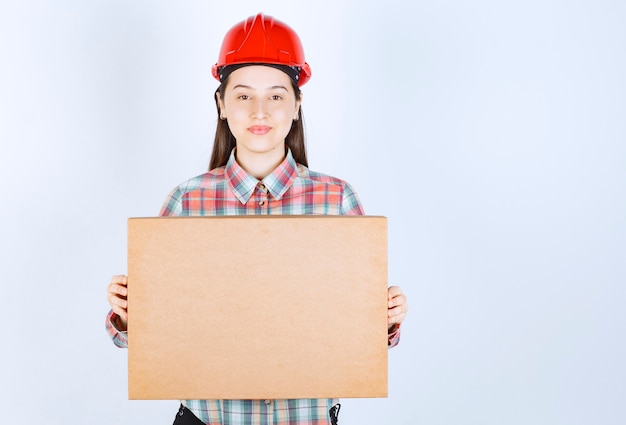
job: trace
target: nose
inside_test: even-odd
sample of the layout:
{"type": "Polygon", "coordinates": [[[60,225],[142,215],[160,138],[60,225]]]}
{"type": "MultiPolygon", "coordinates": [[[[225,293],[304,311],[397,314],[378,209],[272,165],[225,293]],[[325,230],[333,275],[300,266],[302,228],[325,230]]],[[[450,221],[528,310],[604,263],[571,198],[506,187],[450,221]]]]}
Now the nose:
{"type": "Polygon", "coordinates": [[[260,98],[262,99],[257,99],[253,102],[252,111],[252,117],[258,119],[265,118],[268,114],[267,102],[264,99],[260,98]]]}

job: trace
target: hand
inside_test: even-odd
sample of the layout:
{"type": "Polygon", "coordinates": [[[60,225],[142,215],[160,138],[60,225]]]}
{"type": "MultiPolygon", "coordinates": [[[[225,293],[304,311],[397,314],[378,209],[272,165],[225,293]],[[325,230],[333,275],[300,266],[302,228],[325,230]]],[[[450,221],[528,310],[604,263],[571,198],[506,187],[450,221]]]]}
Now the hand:
{"type": "Polygon", "coordinates": [[[401,288],[397,286],[390,286],[388,289],[388,325],[390,329],[394,325],[400,325],[404,319],[408,311],[408,306],[406,296],[402,292],[401,288]]]}
{"type": "Polygon", "coordinates": [[[128,280],[127,276],[121,275],[112,276],[109,286],[108,284],[107,298],[112,310],[118,317],[117,323],[113,324],[121,331],[125,331],[127,327],[127,280],[128,280]]]}

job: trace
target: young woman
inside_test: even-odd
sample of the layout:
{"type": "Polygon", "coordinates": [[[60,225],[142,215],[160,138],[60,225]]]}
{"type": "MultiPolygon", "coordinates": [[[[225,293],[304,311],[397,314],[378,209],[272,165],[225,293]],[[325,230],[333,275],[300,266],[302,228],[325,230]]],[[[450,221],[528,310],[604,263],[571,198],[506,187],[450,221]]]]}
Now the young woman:
{"type": "MultiPolygon", "coordinates": [[[[309,170],[306,155],[301,105],[302,99],[300,88],[312,76],[309,66],[305,61],[299,38],[288,25],[270,17],[259,14],[236,25],[226,34],[221,50],[219,60],[213,68],[213,75],[221,82],[214,96],[219,116],[209,171],[188,181],[171,190],[160,212],[161,216],[281,214],[287,215],[304,214],[360,215],[364,213],[356,194],[349,184],[339,179],[309,170]]],[[[174,424],[297,424],[316,425],[337,423],[339,406],[336,399],[293,399],[285,400],[183,400],[174,424]]],[[[114,276],[108,287],[108,299],[111,309],[106,320],[107,330],[116,345],[127,348],[127,276],[114,276]]],[[[388,288],[388,339],[390,348],[398,344],[401,324],[408,309],[406,298],[398,286],[388,288]]]]}

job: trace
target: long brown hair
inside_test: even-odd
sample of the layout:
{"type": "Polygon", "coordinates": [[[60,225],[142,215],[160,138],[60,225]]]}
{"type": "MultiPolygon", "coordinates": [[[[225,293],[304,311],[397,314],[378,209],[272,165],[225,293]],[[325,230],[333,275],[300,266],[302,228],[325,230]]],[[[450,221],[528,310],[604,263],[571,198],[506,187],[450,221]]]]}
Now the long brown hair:
{"type": "MultiPolygon", "coordinates": [[[[218,92],[223,100],[225,91],[229,79],[227,76],[217,89],[214,95],[216,106],[218,119],[210,163],[209,170],[226,165],[230,156],[231,152],[236,146],[236,140],[229,128],[227,121],[219,118],[221,113],[218,100],[218,92]]],[[[301,106],[298,111],[298,119],[293,121],[289,132],[285,139],[286,146],[290,149],[296,162],[308,167],[305,142],[304,119],[301,106]]],[[[293,80],[292,85],[297,99],[301,98],[301,90],[293,80]]]]}

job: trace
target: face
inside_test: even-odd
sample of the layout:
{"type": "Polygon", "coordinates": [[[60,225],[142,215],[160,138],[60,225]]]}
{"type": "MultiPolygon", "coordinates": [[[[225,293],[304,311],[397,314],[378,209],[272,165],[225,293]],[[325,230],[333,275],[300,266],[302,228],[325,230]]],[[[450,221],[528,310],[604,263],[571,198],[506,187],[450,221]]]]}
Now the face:
{"type": "Polygon", "coordinates": [[[265,66],[247,66],[236,70],[230,74],[223,98],[218,95],[220,110],[236,140],[238,160],[254,158],[269,158],[279,162],[284,158],[285,148],[285,139],[291,128],[293,120],[297,119],[301,100],[297,99],[289,76],[280,70],[265,66]]]}

